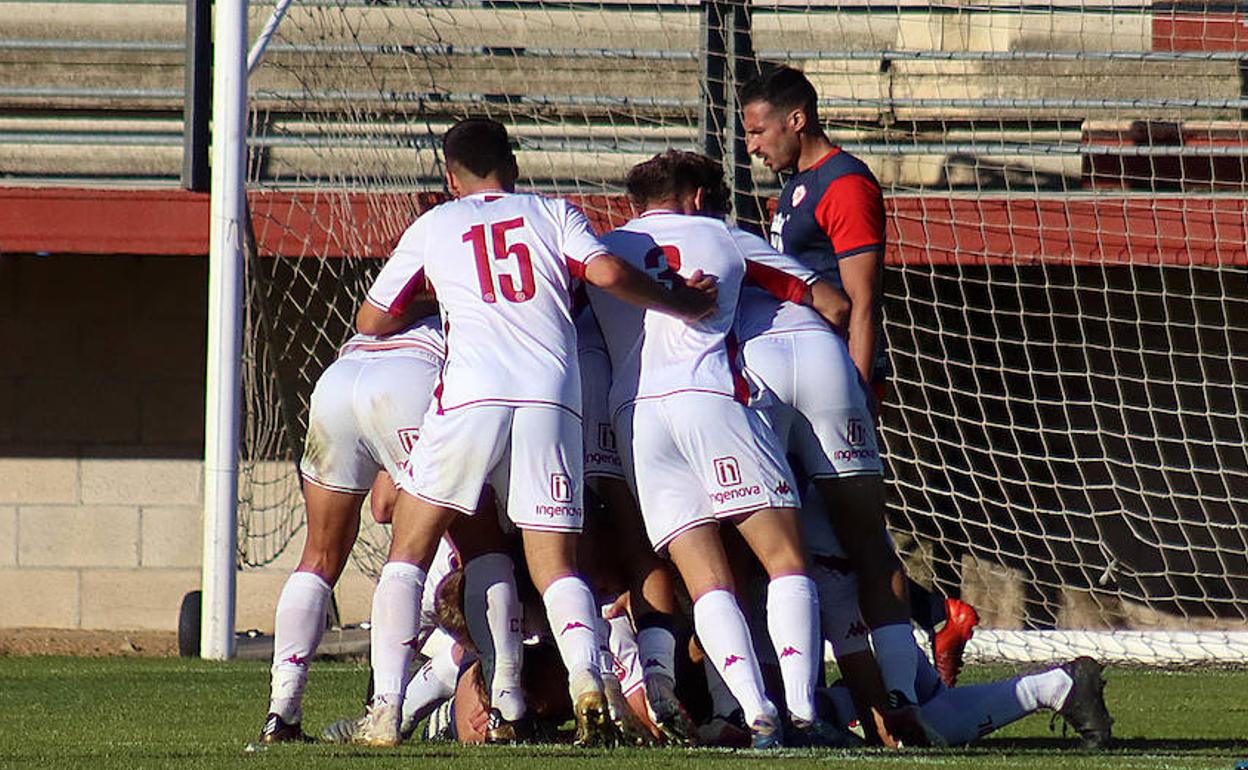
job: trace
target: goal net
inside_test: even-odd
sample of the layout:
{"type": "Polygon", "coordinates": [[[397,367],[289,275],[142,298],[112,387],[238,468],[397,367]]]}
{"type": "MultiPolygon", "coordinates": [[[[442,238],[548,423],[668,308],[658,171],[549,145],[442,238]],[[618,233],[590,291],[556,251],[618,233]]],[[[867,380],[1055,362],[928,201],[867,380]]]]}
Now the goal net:
{"type": "MultiPolygon", "coordinates": [[[[885,189],[889,216],[885,317],[893,379],[882,427],[891,477],[890,521],[915,579],[976,604],[984,621],[971,652],[986,656],[1045,659],[1081,652],[1148,663],[1248,658],[1248,155],[1248,30],[1242,14],[1194,3],[1085,2],[944,4],[763,0],[747,5],[724,3],[534,0],[360,2],[296,0],[251,82],[250,197],[257,247],[249,264],[247,422],[240,513],[241,562],[263,564],[285,548],[303,520],[294,461],[301,445],[310,388],[349,332],[355,306],[398,235],[442,190],[438,137],[456,119],[471,115],[498,118],[517,140],[523,187],[575,197],[602,228],[628,213],[621,182],[629,166],[669,147],[722,151],[746,218],[779,189],[777,177],[740,157],[731,91],[751,55],[802,67],[819,89],[821,118],[832,140],[867,161],[885,189]]],[[[383,528],[370,527],[354,556],[375,572],[386,540],[383,528]]],[[[258,30],[269,8],[256,7],[251,26],[258,30]]]]}

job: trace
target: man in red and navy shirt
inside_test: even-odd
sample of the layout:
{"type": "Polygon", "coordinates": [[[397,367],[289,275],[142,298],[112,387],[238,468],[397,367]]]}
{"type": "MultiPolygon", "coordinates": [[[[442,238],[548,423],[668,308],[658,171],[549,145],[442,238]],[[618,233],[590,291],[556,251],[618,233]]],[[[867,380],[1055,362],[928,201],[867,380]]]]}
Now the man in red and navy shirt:
{"type": "MultiPolygon", "coordinates": [[[[800,70],[776,66],[742,86],[739,94],[748,149],[775,172],[794,172],[784,185],[771,227],[772,245],[839,285],[849,297],[848,350],[864,386],[884,376],[877,362],[882,341],[879,306],[885,236],[883,198],[877,182],[864,163],[831,143],[818,123],[816,90],[800,70]]],[[[846,551],[860,582],[860,610],[870,629],[872,645],[886,691],[871,694],[872,705],[884,712],[885,741],[911,745],[940,741],[917,712],[914,683],[920,654],[912,634],[906,576],[884,524],[884,482],[880,473],[825,479],[820,487],[837,536],[846,551]]],[[[847,405],[828,402],[825,407],[834,410],[847,405]]]]}
{"type": "Polygon", "coordinates": [[[816,90],[799,70],[779,66],[744,85],[740,95],[749,152],[760,157],[772,172],[794,172],[782,190],[770,230],[772,246],[792,256],[844,290],[853,303],[848,328],[848,349],[864,381],[874,386],[878,398],[885,373],[879,304],[885,233],[884,206],[880,186],[865,163],[831,143],[818,124],[816,90]]]}

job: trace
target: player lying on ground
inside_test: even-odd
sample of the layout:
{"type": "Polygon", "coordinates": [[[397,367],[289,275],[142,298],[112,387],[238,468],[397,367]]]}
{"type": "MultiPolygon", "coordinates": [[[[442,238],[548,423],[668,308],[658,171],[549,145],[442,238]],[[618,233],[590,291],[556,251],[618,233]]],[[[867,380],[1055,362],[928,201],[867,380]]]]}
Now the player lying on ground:
{"type": "MultiPolygon", "coordinates": [[[[716,312],[695,324],[628,306],[592,288],[589,297],[612,358],[611,408],[624,459],[653,547],[669,555],[693,598],[694,623],[705,649],[746,712],[756,748],[780,745],[782,724],[775,705],[765,695],[748,630],[733,592],[732,574],[717,531],[721,520],[733,523],[769,573],[770,636],[780,658],[788,710],[798,741],[811,744],[840,744],[845,737],[816,718],[812,691],[821,661],[815,588],[807,575],[798,528],[793,479],[773,436],[743,402],[749,395],[728,353],[728,339],[741,285],[749,266],[745,255],[723,222],[676,212],[696,209],[699,189],[681,169],[690,154],[669,152],[634,167],[628,175],[629,194],[645,212],[603,238],[608,247],[633,265],[674,286],[699,273],[716,275],[719,285],[716,312]]],[[[797,299],[812,295],[803,278],[814,280],[813,274],[790,260],[793,276],[772,269],[772,277],[797,299]]]]}
{"type": "Polygon", "coordinates": [[[697,274],[680,287],[664,288],[617,258],[593,235],[584,216],[566,201],[514,193],[518,170],[503,125],[487,120],[464,120],[452,127],[442,140],[447,182],[455,198],[417,218],[378,277],[356,319],[359,331],[383,335],[401,329],[409,298],[426,284],[437,294],[447,332],[447,357],[435,406],[429,411],[405,473],[395,478],[403,490],[395,507],[390,554],[374,594],[372,641],[374,692],[366,722],[353,740],[372,746],[398,745],[403,689],[417,626],[415,608],[436,543],[457,516],[472,514],[485,481],[492,479],[510,520],[521,529],[531,579],[541,593],[568,677],[582,744],[614,740],[598,668],[594,628],[598,612],[592,593],[576,570],[576,546],[583,515],[580,385],[570,307],[570,281],[576,276],[622,300],[695,320],[713,309],[714,283],[697,274]]]}

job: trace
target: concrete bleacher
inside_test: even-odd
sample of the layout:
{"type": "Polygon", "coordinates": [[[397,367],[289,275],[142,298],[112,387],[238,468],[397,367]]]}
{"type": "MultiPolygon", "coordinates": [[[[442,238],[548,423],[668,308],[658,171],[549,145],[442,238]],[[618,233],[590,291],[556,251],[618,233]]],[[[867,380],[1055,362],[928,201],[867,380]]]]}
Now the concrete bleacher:
{"type": "MultiPolygon", "coordinates": [[[[634,162],[671,143],[694,147],[698,139],[699,14],[695,5],[572,7],[524,3],[495,8],[458,6],[348,7],[342,12],[313,3],[294,4],[264,65],[251,80],[252,102],[266,127],[258,168],[276,182],[346,180],[359,171],[378,181],[402,167],[436,180],[427,146],[432,131],[459,115],[485,111],[515,125],[534,179],[610,185],[634,162]],[[345,115],[349,121],[335,130],[326,125],[345,115]]],[[[1053,152],[1051,145],[1079,145],[1086,121],[1169,120],[1238,121],[1241,82],[1233,56],[1175,60],[1130,56],[1153,49],[1154,24],[1147,13],[1000,10],[956,13],[904,4],[886,13],[821,5],[804,14],[757,7],[754,15],[755,48],[765,56],[788,59],[811,73],[825,103],[822,113],[840,142],[857,146],[886,184],[905,187],[994,186],[1006,174],[1022,184],[1078,186],[1083,161],[1078,154],[1053,152]],[[1012,53],[1058,53],[1052,60],[1008,57],[1012,53]],[[1070,59],[1061,53],[1093,52],[1102,58],[1070,59]],[[954,150],[954,144],[983,146],[979,154],[954,150]],[[969,61],[964,52],[998,54],[969,61]]],[[[180,2],[45,2],[5,2],[0,47],[0,165],[6,181],[97,179],[172,182],[181,170],[184,9],[180,2]]],[[[254,36],[271,9],[259,4],[249,12],[254,36]]]]}

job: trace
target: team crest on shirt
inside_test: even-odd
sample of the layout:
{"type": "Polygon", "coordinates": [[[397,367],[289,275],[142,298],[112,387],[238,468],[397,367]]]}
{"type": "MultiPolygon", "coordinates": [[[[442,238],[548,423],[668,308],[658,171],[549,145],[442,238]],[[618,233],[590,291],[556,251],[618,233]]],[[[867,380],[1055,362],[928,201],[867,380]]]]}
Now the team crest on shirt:
{"type": "Polygon", "coordinates": [[[799,184],[794,188],[791,200],[792,206],[796,207],[799,206],[806,196],[807,192],[807,187],[803,184],[799,184]]]}

